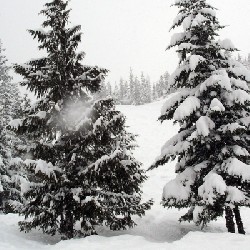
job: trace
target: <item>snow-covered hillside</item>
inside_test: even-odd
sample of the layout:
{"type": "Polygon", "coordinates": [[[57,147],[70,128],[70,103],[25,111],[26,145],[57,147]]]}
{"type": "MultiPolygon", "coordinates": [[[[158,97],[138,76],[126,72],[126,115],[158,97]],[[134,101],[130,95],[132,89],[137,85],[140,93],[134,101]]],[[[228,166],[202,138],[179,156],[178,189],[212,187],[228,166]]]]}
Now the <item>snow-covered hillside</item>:
{"type": "MultiPolygon", "coordinates": [[[[174,163],[170,163],[168,166],[164,166],[152,171],[148,172],[149,177],[143,187],[144,195],[145,199],[153,198],[155,203],[152,209],[146,213],[145,217],[136,219],[138,226],[131,230],[118,232],[112,232],[105,229],[99,229],[99,236],[93,236],[82,239],[77,239],[66,241],[60,241],[58,237],[52,237],[45,235],[38,231],[27,234],[19,231],[17,223],[20,218],[16,215],[0,215],[0,250],[53,250],[82,250],[104,250],[112,249],[116,250],[139,249],[166,249],[170,250],[175,249],[193,249],[214,249],[249,249],[250,241],[250,209],[242,209],[242,216],[246,229],[247,235],[230,234],[226,233],[224,218],[212,223],[202,231],[197,227],[191,223],[186,223],[180,224],[177,219],[185,212],[174,209],[168,210],[160,205],[162,189],[166,182],[174,178],[174,163]]],[[[136,158],[142,162],[146,170],[159,154],[161,147],[165,141],[177,132],[178,127],[169,122],[161,124],[157,119],[160,113],[161,107],[164,100],[141,106],[121,106],[117,107],[127,116],[127,125],[130,126],[129,130],[138,135],[137,140],[139,146],[135,152],[136,158]]]]}

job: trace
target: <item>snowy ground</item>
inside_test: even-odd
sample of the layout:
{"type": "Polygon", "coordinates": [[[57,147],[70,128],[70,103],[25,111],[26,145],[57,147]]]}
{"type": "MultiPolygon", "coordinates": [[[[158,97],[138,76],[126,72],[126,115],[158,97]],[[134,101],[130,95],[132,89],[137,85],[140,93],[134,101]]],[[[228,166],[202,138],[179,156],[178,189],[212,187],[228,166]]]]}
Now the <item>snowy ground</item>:
{"type": "MultiPolygon", "coordinates": [[[[38,231],[27,234],[20,232],[17,225],[19,219],[17,215],[0,215],[0,250],[64,250],[106,250],[151,249],[186,250],[193,249],[215,250],[219,249],[242,250],[249,249],[250,243],[250,209],[242,209],[242,215],[247,233],[245,236],[234,234],[227,234],[223,218],[210,224],[207,228],[202,231],[197,227],[191,223],[187,223],[179,224],[178,219],[185,211],[179,211],[175,209],[167,210],[160,205],[162,189],[165,183],[174,177],[174,162],[167,166],[161,167],[155,170],[148,172],[149,177],[143,186],[144,196],[145,199],[153,198],[155,203],[152,209],[146,213],[145,217],[136,219],[138,226],[131,230],[119,232],[111,232],[107,230],[101,230],[99,236],[93,236],[82,239],[77,239],[66,241],[61,241],[56,237],[52,237],[45,235],[38,231]]],[[[136,150],[135,154],[136,158],[144,164],[146,170],[160,152],[160,148],[166,140],[176,133],[177,127],[170,122],[161,123],[157,121],[163,101],[153,103],[141,106],[121,106],[117,107],[127,116],[127,123],[130,127],[129,130],[138,135],[137,140],[139,146],[136,150]]]]}

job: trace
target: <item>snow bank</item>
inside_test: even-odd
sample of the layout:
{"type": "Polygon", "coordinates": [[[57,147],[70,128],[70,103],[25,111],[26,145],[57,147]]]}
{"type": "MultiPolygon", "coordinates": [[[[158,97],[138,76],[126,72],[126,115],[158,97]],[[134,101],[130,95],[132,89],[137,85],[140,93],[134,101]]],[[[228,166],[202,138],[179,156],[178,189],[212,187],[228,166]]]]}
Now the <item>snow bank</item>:
{"type": "MultiPolygon", "coordinates": [[[[0,243],[0,250],[69,250],[108,250],[112,249],[119,250],[150,250],[154,249],[161,250],[212,250],[210,249],[217,250],[225,249],[229,250],[244,249],[249,249],[250,235],[228,234],[219,226],[215,231],[209,232],[202,232],[197,229],[196,232],[194,227],[189,227],[188,225],[182,226],[178,223],[172,222],[176,215],[171,211],[169,211],[167,219],[158,214],[153,217],[149,217],[147,222],[156,227],[149,233],[156,236],[162,235],[174,238],[174,237],[178,237],[175,241],[171,242],[171,241],[151,239],[144,237],[144,235],[136,235],[138,232],[131,230],[131,231],[113,235],[91,236],[86,238],[63,241],[59,241],[58,236],[52,237],[45,235],[38,231],[27,234],[22,232],[20,233],[17,226],[18,216],[10,214],[6,215],[0,215],[1,222],[0,227],[1,240],[0,243]],[[161,231],[162,228],[165,233],[165,235],[161,231]]],[[[143,226],[145,230],[149,230],[147,223],[143,226]]],[[[243,216],[247,215],[247,211],[243,211],[243,216]]],[[[147,235],[148,231],[143,232],[147,235]]],[[[166,212],[163,216],[167,216],[166,212]]],[[[222,225],[222,221],[218,224],[222,225]]]]}

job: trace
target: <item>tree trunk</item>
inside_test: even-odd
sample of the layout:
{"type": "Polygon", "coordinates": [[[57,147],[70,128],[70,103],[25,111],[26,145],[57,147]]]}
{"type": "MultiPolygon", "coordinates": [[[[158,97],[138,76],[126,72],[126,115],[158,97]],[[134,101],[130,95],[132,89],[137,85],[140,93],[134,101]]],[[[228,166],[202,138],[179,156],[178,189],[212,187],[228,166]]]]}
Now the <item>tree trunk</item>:
{"type": "Polygon", "coordinates": [[[238,206],[235,206],[234,210],[233,208],[234,213],[237,226],[238,230],[238,233],[241,234],[245,234],[245,233],[242,220],[241,218],[240,211],[238,206]]]}
{"type": "Polygon", "coordinates": [[[232,209],[230,207],[226,207],[225,210],[226,228],[227,226],[228,232],[233,233],[235,233],[235,224],[233,218],[234,217],[232,209]]]}
{"type": "Polygon", "coordinates": [[[67,238],[68,239],[72,239],[74,236],[74,229],[73,216],[71,211],[66,211],[65,220],[65,234],[67,238]]]}

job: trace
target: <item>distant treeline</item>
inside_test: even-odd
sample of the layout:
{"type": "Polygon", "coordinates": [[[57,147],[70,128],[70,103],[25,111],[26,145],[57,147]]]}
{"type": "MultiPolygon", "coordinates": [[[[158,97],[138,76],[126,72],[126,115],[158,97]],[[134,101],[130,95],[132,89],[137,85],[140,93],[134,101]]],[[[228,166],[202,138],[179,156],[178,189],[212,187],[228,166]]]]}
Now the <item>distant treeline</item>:
{"type": "Polygon", "coordinates": [[[140,77],[134,75],[133,71],[134,70],[130,69],[129,79],[124,80],[123,78],[120,79],[119,84],[115,84],[113,87],[109,82],[103,82],[102,90],[98,93],[98,97],[102,97],[111,96],[115,100],[116,104],[125,105],[140,105],[154,101],[160,98],[165,96],[171,92],[171,89],[169,85],[169,73],[167,72],[160,76],[159,80],[155,83],[152,84],[149,76],[147,76],[142,72],[140,77]]]}

